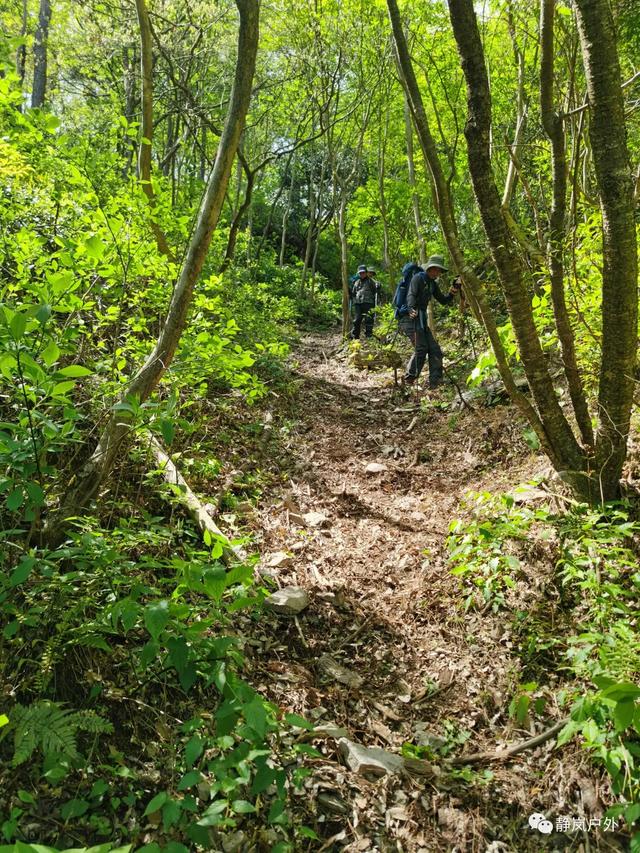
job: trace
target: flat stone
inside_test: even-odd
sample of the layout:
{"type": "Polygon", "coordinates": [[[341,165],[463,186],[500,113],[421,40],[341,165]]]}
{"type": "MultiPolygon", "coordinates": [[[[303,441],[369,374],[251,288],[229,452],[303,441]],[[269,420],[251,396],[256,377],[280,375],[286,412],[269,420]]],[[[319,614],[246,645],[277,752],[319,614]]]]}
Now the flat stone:
{"type": "Polygon", "coordinates": [[[374,474],[381,473],[388,470],[388,468],[384,463],[371,462],[366,465],[365,472],[370,474],[374,474]]]}
{"type": "Polygon", "coordinates": [[[328,520],[326,516],[322,513],[314,511],[304,514],[303,518],[304,522],[307,526],[315,528],[322,527],[328,520]]]}
{"type": "Polygon", "coordinates": [[[280,551],[272,554],[267,558],[266,565],[269,568],[276,568],[288,566],[292,563],[292,557],[284,552],[280,551]]]}
{"type": "Polygon", "coordinates": [[[324,653],[318,660],[318,666],[324,675],[349,687],[358,688],[362,686],[364,679],[356,673],[340,664],[329,655],[324,653]]]}
{"type": "Polygon", "coordinates": [[[377,747],[366,747],[355,743],[343,737],[338,743],[339,750],[347,765],[351,770],[359,775],[380,777],[386,775],[394,775],[402,772],[404,765],[404,759],[400,756],[377,747]]]}
{"type": "Polygon", "coordinates": [[[291,586],[288,586],[276,591],[265,599],[265,606],[277,613],[288,615],[292,615],[297,614],[304,610],[309,605],[310,601],[308,593],[303,588],[291,586]]]}
{"type": "Polygon", "coordinates": [[[315,736],[331,738],[338,740],[343,738],[348,740],[349,736],[349,732],[344,728],[330,723],[326,723],[314,727],[313,734],[315,736]]]}

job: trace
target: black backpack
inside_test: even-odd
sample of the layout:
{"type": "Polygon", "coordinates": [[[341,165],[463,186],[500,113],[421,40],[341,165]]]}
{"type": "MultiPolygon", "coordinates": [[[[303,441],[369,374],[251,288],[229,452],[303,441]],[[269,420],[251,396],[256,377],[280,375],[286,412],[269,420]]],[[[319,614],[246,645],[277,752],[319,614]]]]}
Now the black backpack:
{"type": "Polygon", "coordinates": [[[413,262],[409,262],[402,268],[402,276],[397,286],[392,302],[395,308],[394,315],[397,320],[408,314],[407,298],[409,286],[412,278],[417,272],[423,272],[422,267],[413,262]]]}

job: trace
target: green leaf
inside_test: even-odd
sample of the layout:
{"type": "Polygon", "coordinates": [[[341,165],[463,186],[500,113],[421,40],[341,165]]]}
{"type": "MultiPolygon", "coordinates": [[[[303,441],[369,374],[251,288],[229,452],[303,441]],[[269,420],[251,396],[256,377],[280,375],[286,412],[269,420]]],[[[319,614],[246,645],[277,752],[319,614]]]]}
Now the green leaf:
{"type": "Polygon", "coordinates": [[[168,447],[172,443],[175,435],[175,425],[173,421],[165,419],[159,421],[160,430],[162,434],[165,443],[168,447]]]}
{"type": "Polygon", "coordinates": [[[148,804],[143,814],[145,816],[157,812],[165,803],[169,799],[169,795],[165,790],[156,795],[148,804]]]}
{"type": "Polygon", "coordinates": [[[147,629],[154,640],[158,640],[160,634],[169,621],[169,614],[168,603],[165,599],[154,604],[146,605],[144,613],[144,621],[147,629]]]}
{"type": "Polygon", "coordinates": [[[198,735],[193,735],[187,743],[185,749],[185,762],[188,768],[189,767],[193,766],[202,753],[204,748],[204,742],[198,735]]]}
{"type": "Polygon", "coordinates": [[[604,698],[608,698],[618,701],[622,700],[624,701],[640,697],[640,688],[630,682],[622,682],[613,684],[603,690],[601,694],[604,698]]]}
{"type": "Polygon", "coordinates": [[[271,805],[268,815],[268,822],[276,824],[286,824],[288,821],[285,811],[285,801],[281,799],[276,799],[271,805]]]}
{"type": "Polygon", "coordinates": [[[320,840],[316,832],[312,829],[306,826],[298,826],[298,832],[301,836],[315,840],[320,840]]]}
{"type": "Polygon", "coordinates": [[[313,724],[298,715],[290,713],[284,715],[285,721],[290,725],[305,729],[309,731],[315,730],[313,724]]]}
{"type": "Polygon", "coordinates": [[[10,322],[10,330],[15,340],[20,340],[24,335],[26,328],[27,319],[25,315],[21,313],[15,313],[10,322]]]}
{"type": "Polygon", "coordinates": [[[140,655],[140,662],[142,667],[145,668],[158,656],[160,649],[159,644],[153,640],[149,640],[142,649],[140,655]]]}
{"type": "Polygon", "coordinates": [[[181,791],[187,790],[195,785],[199,784],[203,777],[201,773],[197,770],[191,770],[182,777],[178,785],[178,790],[181,791]]]}
{"type": "Polygon", "coordinates": [[[9,510],[13,512],[17,511],[22,505],[24,501],[24,494],[21,488],[19,487],[12,490],[8,496],[6,500],[6,505],[9,510]]]}
{"type": "Polygon", "coordinates": [[[34,804],[36,803],[36,799],[32,794],[27,791],[23,789],[18,789],[18,797],[22,803],[34,804]]]}
{"type": "Polygon", "coordinates": [[[240,814],[256,813],[256,808],[253,804],[248,801],[239,799],[232,802],[231,804],[231,808],[235,813],[240,814]]]}
{"type": "Polygon", "coordinates": [[[616,728],[616,731],[620,732],[625,730],[632,724],[636,708],[635,700],[631,699],[617,702],[615,706],[613,714],[616,728]]]}
{"type": "Polygon", "coordinates": [[[80,365],[70,365],[65,367],[64,367],[57,371],[58,374],[63,376],[70,377],[74,377],[74,378],[87,376],[92,374],[92,371],[87,368],[80,365]]]}
{"type": "Polygon", "coordinates": [[[220,600],[227,586],[227,574],[225,568],[221,566],[216,566],[205,571],[203,575],[203,581],[205,589],[208,595],[216,601],[220,600]]]}
{"type": "Polygon", "coordinates": [[[9,723],[9,719],[6,715],[2,714],[0,714],[0,728],[1,728],[9,723]]]}
{"type": "Polygon", "coordinates": [[[100,238],[94,235],[84,241],[84,246],[87,256],[98,261],[101,258],[105,251],[105,245],[100,238]]]}
{"type": "Polygon", "coordinates": [[[72,799],[63,805],[60,810],[61,815],[65,821],[67,821],[72,818],[80,817],[87,812],[90,806],[89,802],[83,799],[72,799]]]}
{"type": "Polygon", "coordinates": [[[184,637],[171,637],[167,642],[167,647],[169,650],[169,659],[179,674],[186,668],[189,658],[189,647],[184,637]]]}
{"type": "Polygon", "coordinates": [[[181,808],[179,803],[173,800],[169,799],[162,808],[162,816],[163,828],[165,832],[173,826],[179,821],[181,813],[181,808]]]}
{"type": "Polygon", "coordinates": [[[267,729],[267,713],[264,704],[260,698],[256,697],[253,701],[243,707],[242,712],[247,724],[261,739],[265,736],[267,729]]]}
{"type": "Polygon", "coordinates": [[[50,393],[50,397],[66,397],[68,391],[75,387],[75,382],[71,380],[61,382],[57,383],[53,388],[50,393]]]}
{"type": "Polygon", "coordinates": [[[220,823],[223,819],[222,814],[228,808],[228,801],[224,799],[213,802],[207,809],[201,819],[197,821],[197,826],[214,826],[220,823]]]}
{"type": "Polygon", "coordinates": [[[35,507],[38,507],[43,505],[45,497],[44,492],[38,483],[30,482],[26,484],[26,488],[30,504],[35,507]]]}
{"type": "Polygon", "coordinates": [[[40,305],[35,313],[35,317],[40,324],[43,325],[48,321],[51,315],[52,309],[50,305],[45,303],[40,305]]]}
{"type": "Polygon", "coordinates": [[[60,355],[60,350],[54,341],[50,341],[45,349],[42,351],[41,356],[42,359],[47,366],[51,366],[53,364],[59,359],[60,355]]]}
{"type": "Polygon", "coordinates": [[[628,824],[632,824],[633,823],[640,818],[640,802],[634,803],[629,806],[625,808],[624,813],[625,819],[628,824]]]}

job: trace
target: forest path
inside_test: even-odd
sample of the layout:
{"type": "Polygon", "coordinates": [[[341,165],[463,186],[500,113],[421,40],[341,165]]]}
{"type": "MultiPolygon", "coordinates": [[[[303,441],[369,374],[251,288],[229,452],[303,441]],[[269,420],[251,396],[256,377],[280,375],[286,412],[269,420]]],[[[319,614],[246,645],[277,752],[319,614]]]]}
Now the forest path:
{"type": "MultiPolygon", "coordinates": [[[[274,616],[256,649],[254,678],[278,705],[322,724],[343,726],[353,741],[399,754],[403,744],[430,735],[440,751],[460,753],[465,736],[470,739],[471,751],[494,747],[497,737],[519,740],[525,735],[508,731],[508,704],[518,678],[509,635],[500,616],[462,611],[463,596],[446,563],[446,538],[451,520],[460,516],[462,499],[469,490],[506,490],[529,478],[538,460],[526,450],[509,408],[454,411],[439,407],[439,401],[457,396],[449,385],[419,411],[394,388],[390,373],[368,373],[349,366],[338,335],[317,335],[304,338],[295,354],[299,384],[284,451],[291,477],[261,504],[262,569],[279,587],[300,586],[309,592],[312,604],[296,619],[274,616]],[[324,654],[356,674],[356,683],[348,685],[349,675],[334,673],[324,654]],[[371,462],[385,467],[376,473],[366,471],[371,462]],[[310,512],[325,518],[304,518],[310,512]]],[[[526,825],[530,800],[522,767],[496,768],[493,783],[466,790],[429,781],[392,777],[372,782],[347,770],[339,761],[335,739],[318,744],[329,761],[315,760],[308,826],[320,821],[329,850],[486,850],[498,822],[510,823],[515,834],[526,825]]]]}

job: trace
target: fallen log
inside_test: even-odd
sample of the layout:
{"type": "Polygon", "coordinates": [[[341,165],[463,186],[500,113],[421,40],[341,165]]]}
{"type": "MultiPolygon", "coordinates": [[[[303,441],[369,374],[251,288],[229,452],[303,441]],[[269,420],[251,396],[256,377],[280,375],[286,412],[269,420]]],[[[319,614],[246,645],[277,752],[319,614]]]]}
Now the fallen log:
{"type": "Polygon", "coordinates": [[[211,517],[166,452],[154,436],[149,433],[145,433],[150,448],[157,462],[164,479],[168,484],[178,487],[180,493],[179,498],[190,514],[203,534],[207,532],[213,537],[221,541],[223,550],[221,558],[225,565],[231,565],[233,558],[242,563],[245,555],[239,548],[232,545],[228,538],[220,529],[211,517]]]}
{"type": "Polygon", "coordinates": [[[504,749],[487,752],[476,753],[465,756],[457,757],[451,760],[451,764],[456,766],[494,761],[504,761],[509,759],[517,754],[526,750],[534,748],[549,740],[563,729],[569,721],[569,718],[564,718],[537,735],[525,741],[520,742],[504,749]]]}

